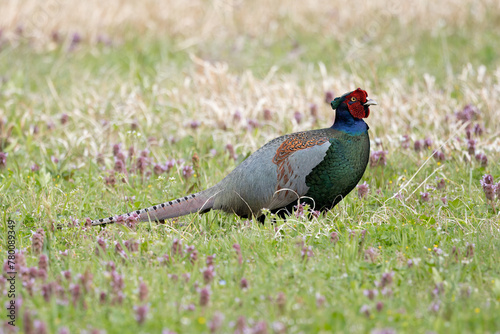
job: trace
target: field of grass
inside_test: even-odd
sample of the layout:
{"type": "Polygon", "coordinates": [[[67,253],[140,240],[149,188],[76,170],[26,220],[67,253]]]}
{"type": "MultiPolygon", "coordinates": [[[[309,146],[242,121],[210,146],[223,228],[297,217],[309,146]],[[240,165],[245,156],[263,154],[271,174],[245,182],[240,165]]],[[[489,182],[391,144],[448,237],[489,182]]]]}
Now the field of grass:
{"type": "Polygon", "coordinates": [[[10,297],[9,262],[4,263],[0,284],[0,305],[16,300],[15,329],[8,326],[7,310],[2,311],[1,333],[500,333],[500,3],[487,0],[421,0],[407,9],[397,1],[285,1],[273,0],[155,1],[110,0],[104,5],[98,0],[1,1],[0,7],[0,244],[5,262],[9,243],[15,243],[15,299],[10,297]],[[146,207],[213,186],[266,141],[286,133],[331,126],[335,116],[324,97],[332,92],[336,97],[361,86],[377,103],[368,119],[373,152],[384,151],[385,161],[369,165],[362,180],[370,189],[363,198],[356,189],[331,211],[314,219],[302,214],[261,224],[218,212],[189,215],[163,224],[143,223],[131,228],[116,224],[103,228],[85,227],[86,218],[96,219],[146,207]],[[493,187],[480,182],[486,174],[493,176],[493,187]]]}

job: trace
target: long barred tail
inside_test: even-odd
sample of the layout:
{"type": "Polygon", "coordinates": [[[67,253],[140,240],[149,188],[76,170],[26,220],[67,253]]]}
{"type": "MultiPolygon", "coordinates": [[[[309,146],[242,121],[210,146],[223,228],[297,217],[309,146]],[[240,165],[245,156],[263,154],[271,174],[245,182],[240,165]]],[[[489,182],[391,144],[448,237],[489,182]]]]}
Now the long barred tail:
{"type": "Polygon", "coordinates": [[[213,207],[215,196],[217,193],[213,187],[204,191],[167,202],[155,205],[151,207],[107,218],[102,218],[91,222],[92,226],[103,225],[119,222],[126,222],[130,219],[143,222],[146,221],[159,221],[170,218],[173,218],[189,214],[195,212],[202,212],[209,211],[213,207]]]}

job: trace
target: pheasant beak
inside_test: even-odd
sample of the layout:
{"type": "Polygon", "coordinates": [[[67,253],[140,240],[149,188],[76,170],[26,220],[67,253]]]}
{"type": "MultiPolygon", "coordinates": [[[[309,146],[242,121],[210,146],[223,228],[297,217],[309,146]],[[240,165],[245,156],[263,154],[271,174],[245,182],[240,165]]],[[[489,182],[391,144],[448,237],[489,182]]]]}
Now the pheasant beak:
{"type": "Polygon", "coordinates": [[[367,101],[362,105],[366,106],[377,105],[377,102],[371,99],[367,99],[367,101]]]}

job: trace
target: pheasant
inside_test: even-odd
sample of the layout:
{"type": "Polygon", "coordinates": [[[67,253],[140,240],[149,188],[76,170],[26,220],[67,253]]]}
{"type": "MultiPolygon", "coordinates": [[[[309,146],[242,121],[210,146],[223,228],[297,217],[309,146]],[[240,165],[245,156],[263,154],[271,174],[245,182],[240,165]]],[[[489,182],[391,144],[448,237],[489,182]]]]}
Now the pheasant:
{"type": "Polygon", "coordinates": [[[332,208],[353,190],[363,175],[369,159],[370,144],[367,125],[363,119],[369,116],[371,105],[377,105],[375,101],[367,98],[367,92],[359,88],[334,99],[331,103],[331,108],[337,111],[334,123],[330,128],[288,134],[270,141],[246,159],[221,181],[212,187],[203,191],[150,207],[121,215],[92,221],[92,225],[102,225],[132,219],[139,221],[160,221],[196,212],[204,213],[213,209],[235,214],[243,218],[255,217],[261,221],[265,218],[262,209],[267,209],[274,213],[282,214],[291,212],[298,201],[308,204],[315,210],[325,211],[332,208]]]}

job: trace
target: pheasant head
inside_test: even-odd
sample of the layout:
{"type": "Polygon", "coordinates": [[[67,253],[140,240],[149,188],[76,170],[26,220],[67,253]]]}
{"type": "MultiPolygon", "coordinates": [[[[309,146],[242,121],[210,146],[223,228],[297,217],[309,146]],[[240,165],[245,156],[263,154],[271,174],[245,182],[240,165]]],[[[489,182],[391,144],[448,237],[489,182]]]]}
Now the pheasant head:
{"type": "Polygon", "coordinates": [[[372,99],[368,99],[368,95],[366,91],[359,88],[334,99],[331,103],[332,109],[336,110],[340,107],[346,108],[353,117],[359,119],[368,117],[370,112],[369,107],[370,105],[374,105],[378,104],[372,99]]]}

